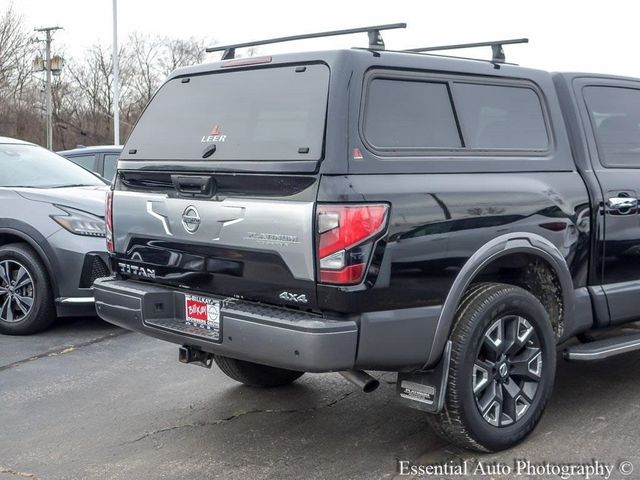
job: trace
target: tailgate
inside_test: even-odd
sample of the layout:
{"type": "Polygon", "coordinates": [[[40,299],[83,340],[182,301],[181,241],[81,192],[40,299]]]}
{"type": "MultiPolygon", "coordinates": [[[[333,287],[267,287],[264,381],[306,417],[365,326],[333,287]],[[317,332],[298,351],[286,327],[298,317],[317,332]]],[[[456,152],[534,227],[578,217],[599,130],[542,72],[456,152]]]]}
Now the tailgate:
{"type": "Polygon", "coordinates": [[[313,216],[318,180],[316,176],[254,175],[233,175],[217,174],[192,176],[183,174],[136,172],[121,172],[117,187],[113,194],[113,230],[116,255],[114,269],[121,274],[195,291],[311,309],[316,306],[313,224],[313,216]],[[204,197],[181,194],[179,189],[204,180],[211,182],[216,192],[204,197]]]}

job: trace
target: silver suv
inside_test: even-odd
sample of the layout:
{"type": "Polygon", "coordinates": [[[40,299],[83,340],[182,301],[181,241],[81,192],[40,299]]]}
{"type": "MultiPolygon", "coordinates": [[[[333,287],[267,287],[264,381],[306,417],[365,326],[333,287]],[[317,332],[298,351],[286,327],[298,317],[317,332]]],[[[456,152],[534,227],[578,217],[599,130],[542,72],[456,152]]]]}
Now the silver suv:
{"type": "Polygon", "coordinates": [[[96,278],[107,276],[109,271],[105,259],[104,201],[107,188],[104,181],[92,173],[58,155],[36,145],[13,139],[0,137],[0,334],[29,334],[46,328],[59,316],[95,314],[94,301],[90,287],[96,278]]]}

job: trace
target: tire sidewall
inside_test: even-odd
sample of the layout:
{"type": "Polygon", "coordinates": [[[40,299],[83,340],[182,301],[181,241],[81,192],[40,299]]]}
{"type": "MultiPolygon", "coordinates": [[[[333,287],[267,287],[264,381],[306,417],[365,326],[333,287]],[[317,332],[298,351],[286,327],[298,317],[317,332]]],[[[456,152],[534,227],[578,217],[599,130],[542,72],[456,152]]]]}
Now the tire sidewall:
{"type": "Polygon", "coordinates": [[[34,291],[33,295],[34,299],[32,309],[23,319],[18,322],[6,322],[0,319],[0,332],[10,334],[18,334],[31,333],[44,327],[53,321],[52,302],[48,277],[38,258],[28,248],[14,245],[10,245],[0,248],[0,261],[11,260],[16,261],[26,268],[33,281],[34,287],[34,291]]]}
{"type": "Polygon", "coordinates": [[[461,401],[463,416],[475,441],[491,451],[503,450],[516,444],[525,438],[535,427],[545,407],[553,387],[556,364],[556,339],[547,312],[537,299],[527,292],[519,289],[499,296],[477,310],[472,317],[474,323],[467,343],[462,350],[457,374],[459,390],[458,394],[461,401]],[[543,363],[541,380],[533,402],[524,416],[514,424],[506,427],[495,427],[486,422],[478,410],[473,392],[472,384],[473,366],[486,329],[497,319],[512,314],[522,316],[533,326],[541,344],[543,363]]]}

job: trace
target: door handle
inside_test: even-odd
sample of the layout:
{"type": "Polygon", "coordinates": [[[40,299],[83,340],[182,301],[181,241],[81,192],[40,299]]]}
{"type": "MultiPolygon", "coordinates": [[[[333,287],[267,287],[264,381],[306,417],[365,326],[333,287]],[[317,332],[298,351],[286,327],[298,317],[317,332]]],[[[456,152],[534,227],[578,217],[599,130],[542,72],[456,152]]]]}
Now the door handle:
{"type": "Polygon", "coordinates": [[[171,175],[172,182],[176,190],[181,194],[189,196],[205,196],[203,197],[211,196],[214,184],[212,177],[208,176],[184,175],[171,175]]]}
{"type": "Polygon", "coordinates": [[[633,197],[625,196],[618,196],[616,197],[609,197],[607,201],[607,213],[611,215],[627,215],[636,214],[638,211],[638,199],[633,197]]]}

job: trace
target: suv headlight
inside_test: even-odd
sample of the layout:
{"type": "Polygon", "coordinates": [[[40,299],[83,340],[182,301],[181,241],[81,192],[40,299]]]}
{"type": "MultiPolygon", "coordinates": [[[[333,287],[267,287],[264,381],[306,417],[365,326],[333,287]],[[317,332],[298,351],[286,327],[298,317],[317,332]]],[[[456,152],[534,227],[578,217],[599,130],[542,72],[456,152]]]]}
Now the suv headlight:
{"type": "Polygon", "coordinates": [[[77,235],[97,237],[105,237],[105,223],[103,219],[88,213],[68,207],[64,207],[57,205],[55,206],[66,213],[66,215],[51,215],[51,218],[68,231],[77,235]]]}

